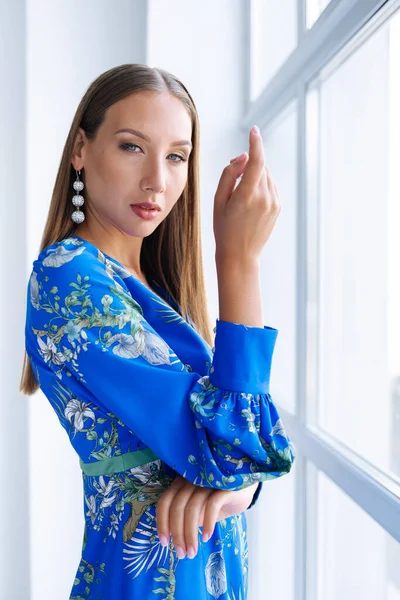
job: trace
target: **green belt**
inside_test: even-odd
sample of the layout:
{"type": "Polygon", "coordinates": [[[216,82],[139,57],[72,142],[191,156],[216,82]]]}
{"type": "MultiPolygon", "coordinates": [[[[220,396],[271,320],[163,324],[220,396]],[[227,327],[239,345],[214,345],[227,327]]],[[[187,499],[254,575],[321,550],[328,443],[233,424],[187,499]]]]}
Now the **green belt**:
{"type": "Polygon", "coordinates": [[[90,463],[85,463],[79,458],[79,463],[82,470],[86,475],[96,476],[112,474],[130,469],[147,463],[160,458],[149,448],[139,450],[127,453],[90,463]]]}

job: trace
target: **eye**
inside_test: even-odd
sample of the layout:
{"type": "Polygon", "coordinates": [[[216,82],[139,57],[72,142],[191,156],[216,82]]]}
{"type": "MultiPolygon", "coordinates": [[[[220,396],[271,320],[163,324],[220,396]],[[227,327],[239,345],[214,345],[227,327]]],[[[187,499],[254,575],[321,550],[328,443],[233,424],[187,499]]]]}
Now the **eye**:
{"type": "MultiPolygon", "coordinates": [[[[172,162],[177,163],[182,162],[186,162],[187,160],[184,156],[174,153],[169,155],[170,156],[174,156],[178,158],[180,160],[172,160],[172,162]]],[[[121,145],[120,144],[121,149],[128,151],[128,147],[135,147],[141,149],[140,146],[137,145],[132,143],[125,143],[121,145]]]]}
{"type": "Polygon", "coordinates": [[[172,161],[175,162],[186,162],[187,159],[184,157],[180,155],[176,154],[170,154],[170,156],[176,156],[181,160],[179,161],[172,161]]]}
{"type": "Polygon", "coordinates": [[[121,144],[120,147],[124,150],[128,150],[127,146],[135,146],[137,148],[141,148],[138,145],[130,143],[123,143],[125,144],[121,144]]]}

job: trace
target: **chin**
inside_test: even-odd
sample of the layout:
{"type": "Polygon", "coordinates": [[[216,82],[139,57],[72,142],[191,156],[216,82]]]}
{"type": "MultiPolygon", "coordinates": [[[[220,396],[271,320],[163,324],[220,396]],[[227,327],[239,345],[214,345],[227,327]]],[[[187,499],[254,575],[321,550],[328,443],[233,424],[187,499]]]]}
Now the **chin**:
{"type": "Polygon", "coordinates": [[[152,223],[145,223],[138,227],[127,230],[126,227],[120,227],[120,230],[127,235],[131,237],[135,237],[140,238],[146,237],[152,233],[158,227],[159,223],[156,224],[152,223]]]}

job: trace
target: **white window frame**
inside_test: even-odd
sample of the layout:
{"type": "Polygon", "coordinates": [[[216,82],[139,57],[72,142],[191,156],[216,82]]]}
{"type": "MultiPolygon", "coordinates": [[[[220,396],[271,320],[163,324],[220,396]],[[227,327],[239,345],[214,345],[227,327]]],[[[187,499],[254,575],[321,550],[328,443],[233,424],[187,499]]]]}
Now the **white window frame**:
{"type": "Polygon", "coordinates": [[[262,130],[267,128],[289,103],[295,101],[297,105],[297,211],[298,217],[296,247],[297,258],[296,271],[297,284],[296,313],[296,409],[294,415],[280,406],[279,410],[296,447],[295,547],[294,577],[295,600],[315,600],[315,576],[317,564],[315,501],[316,502],[316,470],[307,469],[308,462],[321,470],[391,535],[400,543],[400,487],[394,478],[378,469],[316,427],[312,426],[307,418],[306,393],[307,345],[307,334],[311,325],[307,321],[306,305],[307,297],[307,250],[306,155],[306,97],[309,86],[315,84],[322,70],[337,57],[342,50],[349,52],[358,44],[364,41],[400,8],[400,0],[332,0],[310,29],[306,29],[306,0],[298,0],[298,45],[255,100],[251,101],[251,52],[251,2],[247,3],[244,43],[247,65],[245,76],[246,92],[245,110],[241,125],[242,134],[247,135],[252,125],[257,124],[262,130]]]}

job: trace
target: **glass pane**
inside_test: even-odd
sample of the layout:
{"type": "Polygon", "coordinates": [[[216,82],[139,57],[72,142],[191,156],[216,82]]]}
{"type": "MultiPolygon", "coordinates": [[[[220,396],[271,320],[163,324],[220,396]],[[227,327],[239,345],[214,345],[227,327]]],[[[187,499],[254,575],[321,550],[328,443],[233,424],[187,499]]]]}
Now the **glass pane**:
{"type": "Polygon", "coordinates": [[[317,600],[400,600],[400,578],[399,574],[400,554],[400,544],[393,538],[346,494],[323,473],[319,471],[317,481],[318,491],[317,542],[317,563],[316,567],[317,587],[317,600]]]}
{"type": "Polygon", "coordinates": [[[297,463],[295,462],[290,473],[277,479],[265,482],[257,504],[246,513],[249,531],[248,537],[249,543],[249,581],[248,600],[263,600],[275,598],[282,600],[294,600],[295,539],[295,486],[297,463]]]}
{"type": "Polygon", "coordinates": [[[275,347],[271,372],[271,392],[278,403],[294,413],[296,393],[296,274],[296,176],[297,170],[296,137],[297,117],[296,106],[292,103],[273,123],[267,131],[263,132],[265,157],[266,163],[271,172],[273,181],[277,186],[280,198],[281,211],[270,237],[261,255],[261,282],[263,301],[263,314],[265,324],[276,328],[279,332],[275,347]]]}
{"type": "Polygon", "coordinates": [[[311,28],[312,26],[326,7],[329,4],[330,0],[307,0],[306,9],[306,24],[307,28],[311,28]]]}
{"type": "MultiPolygon", "coordinates": [[[[319,91],[309,91],[307,112],[307,144],[309,155],[308,171],[310,226],[318,228],[315,240],[309,246],[309,256],[314,253],[314,260],[309,262],[309,270],[314,271],[316,284],[309,291],[309,319],[316,318],[317,326],[310,334],[313,360],[309,367],[314,370],[308,381],[313,380],[318,410],[317,423],[330,434],[382,469],[400,476],[400,272],[398,264],[400,255],[400,185],[398,175],[400,155],[400,11],[320,84],[319,91]],[[319,204],[315,202],[315,188],[319,194],[319,204]]],[[[311,272],[308,283],[314,279],[311,272]]]]}
{"type": "Polygon", "coordinates": [[[297,0],[255,0],[251,0],[251,100],[255,99],[297,45],[297,0]]]}

